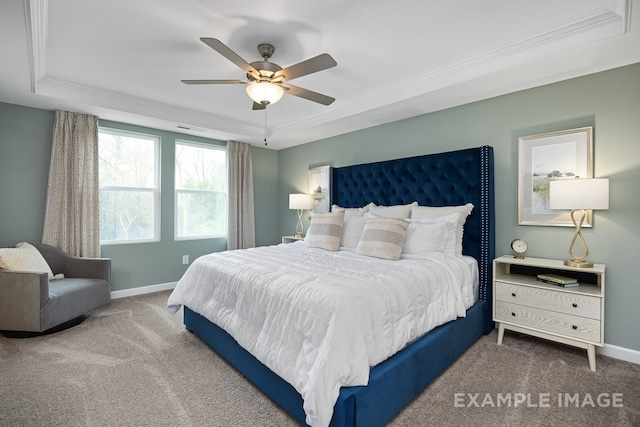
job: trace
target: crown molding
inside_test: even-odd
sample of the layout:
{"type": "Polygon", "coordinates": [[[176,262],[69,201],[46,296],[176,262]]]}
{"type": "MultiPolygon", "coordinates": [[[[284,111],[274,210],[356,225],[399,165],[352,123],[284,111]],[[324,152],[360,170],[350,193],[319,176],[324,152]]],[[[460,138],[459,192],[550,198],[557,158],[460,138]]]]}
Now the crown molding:
{"type": "Polygon", "coordinates": [[[48,24],[48,0],[23,0],[24,11],[29,61],[31,90],[33,93],[37,93],[37,82],[46,77],[47,65],[47,46],[48,24]]]}
{"type": "Polygon", "coordinates": [[[37,83],[37,94],[63,99],[134,114],[143,115],[174,122],[183,126],[187,123],[200,127],[218,129],[234,134],[249,135],[262,135],[262,128],[254,126],[240,125],[226,118],[216,116],[198,111],[183,108],[109,91],[48,78],[44,78],[37,83]]]}

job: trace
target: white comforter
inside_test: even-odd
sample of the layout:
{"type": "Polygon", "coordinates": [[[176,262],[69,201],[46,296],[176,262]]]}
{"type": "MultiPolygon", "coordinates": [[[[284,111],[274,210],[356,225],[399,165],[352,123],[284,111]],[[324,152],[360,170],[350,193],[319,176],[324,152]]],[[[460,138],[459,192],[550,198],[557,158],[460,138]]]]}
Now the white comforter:
{"type": "Polygon", "coordinates": [[[341,386],[367,385],[370,367],[383,361],[432,328],[463,315],[474,302],[474,270],[467,259],[454,258],[405,259],[390,261],[356,255],[352,252],[308,248],[304,241],[289,244],[215,253],[198,258],[187,270],[168,300],[168,307],[175,313],[183,304],[226,330],[240,345],[293,386],[303,397],[307,423],[315,427],[328,426],[341,386]]]}

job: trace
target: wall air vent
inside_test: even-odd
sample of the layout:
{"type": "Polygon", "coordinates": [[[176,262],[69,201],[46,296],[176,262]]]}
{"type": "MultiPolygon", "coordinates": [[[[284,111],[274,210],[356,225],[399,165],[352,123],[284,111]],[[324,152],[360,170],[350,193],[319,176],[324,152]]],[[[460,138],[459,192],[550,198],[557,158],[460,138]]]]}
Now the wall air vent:
{"type": "Polygon", "coordinates": [[[179,129],[192,131],[197,132],[204,132],[205,130],[205,129],[193,127],[185,125],[177,125],[178,130],[179,129]]]}

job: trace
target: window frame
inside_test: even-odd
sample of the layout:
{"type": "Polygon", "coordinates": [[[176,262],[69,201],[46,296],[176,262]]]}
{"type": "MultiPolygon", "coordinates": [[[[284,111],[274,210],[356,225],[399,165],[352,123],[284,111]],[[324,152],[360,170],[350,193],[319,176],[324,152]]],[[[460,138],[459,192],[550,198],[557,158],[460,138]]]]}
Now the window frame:
{"type": "Polygon", "coordinates": [[[100,246],[161,242],[160,226],[161,216],[161,161],[161,137],[158,135],[99,126],[98,133],[107,133],[112,135],[129,137],[134,138],[141,138],[153,140],[155,148],[154,151],[154,187],[134,187],[130,186],[126,187],[118,186],[104,186],[99,183],[99,193],[103,190],[116,191],[126,191],[151,192],[153,196],[153,232],[154,236],[151,238],[143,239],[109,240],[100,240],[100,246]]]}
{"type": "Polygon", "coordinates": [[[229,193],[228,170],[228,151],[226,146],[192,141],[184,139],[176,139],[174,145],[174,235],[174,241],[184,241],[223,238],[228,238],[228,197],[229,193]],[[218,234],[191,236],[178,236],[178,212],[179,208],[178,201],[178,194],[219,194],[223,192],[215,190],[208,190],[178,189],[176,180],[177,168],[177,145],[184,145],[203,149],[216,150],[224,152],[225,158],[225,167],[226,191],[224,191],[226,209],[225,210],[226,217],[224,231],[218,234]]]}

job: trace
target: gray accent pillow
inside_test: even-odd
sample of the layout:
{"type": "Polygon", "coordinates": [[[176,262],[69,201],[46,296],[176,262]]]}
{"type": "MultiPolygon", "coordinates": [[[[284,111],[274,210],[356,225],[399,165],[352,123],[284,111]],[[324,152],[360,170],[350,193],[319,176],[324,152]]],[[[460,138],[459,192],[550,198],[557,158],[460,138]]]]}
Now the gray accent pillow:
{"type": "Polygon", "coordinates": [[[400,258],[407,232],[408,226],[408,222],[403,219],[393,218],[369,218],[366,223],[356,250],[357,254],[385,259],[396,260],[400,258]]]}
{"type": "Polygon", "coordinates": [[[310,247],[319,248],[334,251],[339,250],[342,233],[345,211],[340,212],[324,213],[313,213],[308,231],[305,240],[310,247]]]}

